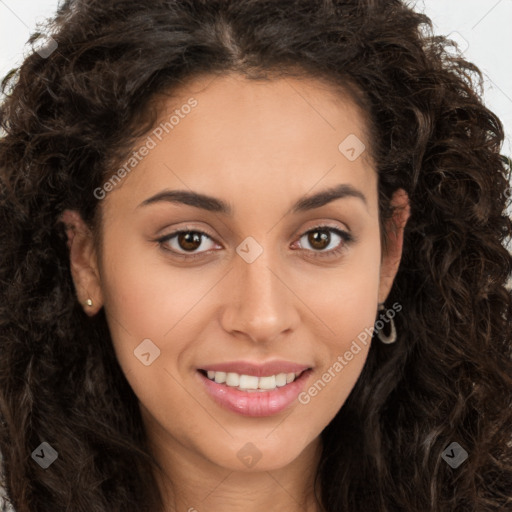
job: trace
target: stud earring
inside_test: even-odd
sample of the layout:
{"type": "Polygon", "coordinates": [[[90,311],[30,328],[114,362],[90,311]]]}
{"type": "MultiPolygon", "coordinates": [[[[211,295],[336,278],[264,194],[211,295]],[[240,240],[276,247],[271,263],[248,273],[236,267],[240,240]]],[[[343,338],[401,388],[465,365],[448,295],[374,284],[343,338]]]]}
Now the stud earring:
{"type": "Polygon", "coordinates": [[[85,303],[87,306],[91,307],[93,306],[93,302],[91,298],[88,298],[85,303]]]}
{"type": "MultiPolygon", "coordinates": [[[[382,343],[387,344],[391,344],[397,341],[397,334],[395,325],[394,320],[386,315],[386,317],[390,323],[390,332],[388,336],[383,332],[384,322],[381,320],[379,320],[375,323],[377,332],[377,336],[382,343]],[[376,327],[379,322],[382,324],[382,327],[376,327]]],[[[381,311],[385,310],[384,303],[379,303],[378,310],[381,311]]]]}

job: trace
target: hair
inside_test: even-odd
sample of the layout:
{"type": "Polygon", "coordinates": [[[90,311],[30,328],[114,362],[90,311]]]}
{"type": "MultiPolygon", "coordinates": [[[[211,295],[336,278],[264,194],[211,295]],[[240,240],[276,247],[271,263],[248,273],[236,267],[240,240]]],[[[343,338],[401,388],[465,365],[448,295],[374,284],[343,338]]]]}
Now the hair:
{"type": "Polygon", "coordinates": [[[59,46],[48,56],[36,50],[2,80],[4,99],[0,108],[0,249],[0,447],[7,495],[17,512],[60,511],[115,512],[162,510],[162,500],[153,474],[158,465],[148,447],[137,400],[116,360],[104,311],[88,318],[78,301],[71,276],[65,229],[58,216],[66,209],[75,209],[98,234],[100,203],[94,194],[132,150],[134,142],[153,127],[158,114],[153,99],[173,93],[196,76],[238,73],[254,80],[309,76],[337,87],[364,109],[379,188],[379,216],[382,228],[392,212],[390,197],[400,187],[408,193],[412,212],[404,233],[403,257],[387,301],[403,306],[395,321],[399,339],[392,345],[372,343],[363,371],[346,402],[322,433],[322,457],[317,471],[323,508],[328,512],[494,511],[512,508],[512,295],[505,285],[512,271],[512,257],[505,247],[512,233],[512,220],[506,215],[510,170],[499,152],[505,135],[500,119],[481,102],[482,72],[458,53],[446,37],[433,35],[431,19],[397,0],[68,0],[29,42],[33,44],[50,35],[59,46]],[[451,442],[458,442],[470,455],[462,465],[453,470],[440,456],[451,442]],[[58,451],[58,459],[44,471],[30,457],[43,441],[58,451]]]}

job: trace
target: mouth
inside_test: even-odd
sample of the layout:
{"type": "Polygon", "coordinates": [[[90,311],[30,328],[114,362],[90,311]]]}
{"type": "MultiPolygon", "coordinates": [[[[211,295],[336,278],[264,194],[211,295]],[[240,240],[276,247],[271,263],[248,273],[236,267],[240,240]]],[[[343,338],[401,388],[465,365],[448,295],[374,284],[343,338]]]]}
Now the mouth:
{"type": "Polygon", "coordinates": [[[235,372],[214,371],[210,370],[209,371],[200,369],[199,372],[208,379],[218,384],[222,384],[228,387],[245,392],[265,392],[274,390],[292,383],[300,377],[306,370],[295,372],[281,373],[259,377],[255,375],[240,374],[235,372]]]}
{"type": "Polygon", "coordinates": [[[232,412],[246,416],[258,417],[274,415],[290,407],[304,388],[312,372],[312,368],[289,363],[285,364],[273,364],[258,366],[247,364],[234,363],[198,369],[196,373],[202,383],[207,394],[216,404],[232,412]],[[240,371],[234,371],[235,367],[240,371]]]}

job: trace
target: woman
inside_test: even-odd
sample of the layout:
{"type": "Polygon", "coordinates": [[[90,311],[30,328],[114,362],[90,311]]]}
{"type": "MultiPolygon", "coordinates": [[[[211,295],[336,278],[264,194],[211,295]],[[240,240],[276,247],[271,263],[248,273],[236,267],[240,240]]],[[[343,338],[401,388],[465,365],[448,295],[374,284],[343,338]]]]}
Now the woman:
{"type": "Polygon", "coordinates": [[[506,511],[512,508],[512,302],[505,284],[512,270],[512,258],[503,245],[512,228],[506,213],[509,174],[499,153],[504,134],[500,120],[484,106],[474,87],[478,68],[447,51],[447,40],[429,35],[430,20],[396,0],[323,1],[201,0],[64,2],[51,26],[51,39],[5,81],[1,121],[6,134],[0,143],[2,247],[1,280],[1,438],[6,492],[17,512],[34,511],[346,511],[506,511]]]}

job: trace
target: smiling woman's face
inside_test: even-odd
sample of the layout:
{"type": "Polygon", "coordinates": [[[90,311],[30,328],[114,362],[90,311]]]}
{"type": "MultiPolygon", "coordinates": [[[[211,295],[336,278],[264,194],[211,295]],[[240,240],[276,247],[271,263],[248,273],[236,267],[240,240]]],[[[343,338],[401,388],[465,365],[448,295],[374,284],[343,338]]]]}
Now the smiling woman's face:
{"type": "Polygon", "coordinates": [[[117,357],[138,399],[150,439],[159,449],[194,464],[204,460],[233,470],[267,470],[285,466],[310,447],[343,404],[361,372],[370,346],[354,339],[375,323],[378,302],[385,301],[400,257],[400,233],[387,254],[381,254],[376,173],[361,142],[368,147],[362,117],[354,105],[313,80],[279,79],[272,81],[252,81],[233,75],[190,84],[180,95],[168,100],[163,122],[192,97],[193,108],[183,108],[173,120],[173,128],[150,133],[155,145],[130,173],[102,200],[102,254],[89,253],[90,270],[72,251],[73,274],[81,299],[95,301],[89,314],[104,306],[117,357]],[[256,386],[267,391],[241,391],[256,386]]]}

